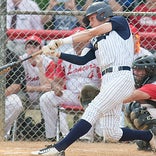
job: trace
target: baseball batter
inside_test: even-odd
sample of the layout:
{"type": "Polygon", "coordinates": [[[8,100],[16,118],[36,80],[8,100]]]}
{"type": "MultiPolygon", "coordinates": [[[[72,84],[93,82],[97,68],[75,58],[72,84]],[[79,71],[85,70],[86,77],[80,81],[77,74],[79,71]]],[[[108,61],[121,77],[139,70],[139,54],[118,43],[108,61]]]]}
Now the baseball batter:
{"type": "Polygon", "coordinates": [[[100,92],[91,102],[86,109],[80,121],[73,127],[69,133],[64,139],[57,143],[41,150],[32,152],[32,154],[37,155],[47,155],[56,156],[63,152],[74,142],[80,137],[87,133],[95,122],[102,116],[104,117],[105,130],[105,135],[106,139],[114,142],[119,141],[136,140],[134,139],[148,141],[154,149],[156,145],[153,129],[149,131],[142,131],[119,127],[120,121],[120,117],[122,104],[124,99],[132,94],[134,87],[134,83],[133,74],[131,68],[132,63],[134,55],[134,48],[132,35],[127,21],[124,17],[120,16],[113,16],[110,6],[103,2],[95,2],[90,5],[86,11],[86,20],[89,20],[90,26],[93,28],[83,31],[79,32],[69,37],[63,39],[53,40],[46,46],[42,49],[45,54],[55,56],[70,62],[77,64],[84,64],[93,59],[96,58],[101,68],[102,75],[102,82],[100,92]],[[96,50],[91,50],[84,56],[82,57],[61,53],[54,52],[61,44],[80,42],[90,40],[90,39],[96,50]]]}

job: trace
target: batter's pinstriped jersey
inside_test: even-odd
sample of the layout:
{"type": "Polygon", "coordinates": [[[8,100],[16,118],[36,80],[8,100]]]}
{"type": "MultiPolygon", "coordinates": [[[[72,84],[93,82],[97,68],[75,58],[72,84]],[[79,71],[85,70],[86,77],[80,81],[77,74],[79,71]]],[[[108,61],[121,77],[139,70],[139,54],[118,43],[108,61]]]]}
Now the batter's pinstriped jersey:
{"type": "MultiPolygon", "coordinates": [[[[132,36],[131,34],[129,38],[123,38],[124,36],[125,35],[121,36],[120,35],[117,31],[112,31],[107,34],[96,37],[93,39],[92,40],[92,44],[96,46],[98,46],[98,51],[97,49],[95,53],[96,57],[98,63],[102,69],[102,70],[111,66],[111,67],[116,66],[131,66],[133,60],[134,50],[133,45],[134,45],[132,36]]],[[[115,22],[114,23],[115,25],[115,22]]]]}
{"type": "Polygon", "coordinates": [[[109,19],[112,24],[112,30],[111,32],[94,37],[91,41],[92,46],[90,48],[90,52],[89,50],[87,54],[80,58],[76,56],[70,55],[63,53],[61,53],[60,58],[69,62],[80,65],[83,65],[88,62],[96,58],[97,62],[101,69],[102,70],[109,67],[128,66],[131,66],[133,61],[134,55],[134,44],[132,35],[130,31],[129,25],[127,21],[124,17],[120,16],[115,16],[109,19]]]}

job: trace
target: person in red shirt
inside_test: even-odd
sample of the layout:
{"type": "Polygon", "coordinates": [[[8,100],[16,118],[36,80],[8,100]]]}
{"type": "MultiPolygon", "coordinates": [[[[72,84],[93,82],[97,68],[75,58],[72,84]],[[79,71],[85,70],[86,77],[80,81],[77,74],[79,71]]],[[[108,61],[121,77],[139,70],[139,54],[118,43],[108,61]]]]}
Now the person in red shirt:
{"type": "MultiPolygon", "coordinates": [[[[135,82],[135,86],[136,88],[131,95],[124,100],[124,103],[128,103],[131,102],[130,104],[126,104],[124,112],[127,119],[127,121],[129,121],[133,128],[142,130],[146,130],[144,128],[148,121],[149,124],[150,125],[145,128],[148,129],[155,124],[154,120],[156,119],[156,59],[153,55],[149,56],[146,56],[148,55],[137,58],[133,63],[133,71],[135,82]],[[140,114],[136,117],[140,119],[141,116],[142,120],[141,123],[142,125],[140,128],[138,125],[138,121],[137,124],[135,119],[132,119],[132,113],[135,114],[132,112],[137,112],[137,109],[140,110],[140,114]],[[130,115],[127,114],[127,110],[130,110],[130,115]],[[132,110],[132,106],[136,108],[133,108],[132,110]],[[145,115],[145,111],[146,113],[148,115],[145,115]],[[128,117],[129,115],[130,117],[130,118],[128,117]]],[[[150,144],[148,142],[140,141],[136,141],[139,150],[151,150],[150,144]]]]}
{"type": "MultiPolygon", "coordinates": [[[[142,16],[138,15],[140,16],[131,16],[130,19],[130,24],[135,25],[139,31],[140,32],[146,33],[145,34],[144,38],[143,36],[142,39],[142,46],[145,46],[143,47],[151,50],[156,50],[156,38],[153,38],[152,40],[152,35],[153,37],[155,32],[156,34],[156,16],[142,16]]],[[[133,11],[136,12],[156,12],[156,1],[154,0],[146,0],[146,3],[144,3],[136,7],[133,11]]]]}

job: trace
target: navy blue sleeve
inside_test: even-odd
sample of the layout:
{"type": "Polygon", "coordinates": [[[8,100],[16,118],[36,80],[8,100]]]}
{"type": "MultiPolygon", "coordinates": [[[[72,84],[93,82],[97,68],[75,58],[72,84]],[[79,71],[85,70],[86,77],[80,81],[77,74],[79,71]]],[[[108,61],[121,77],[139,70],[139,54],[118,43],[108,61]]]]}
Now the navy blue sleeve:
{"type": "Polygon", "coordinates": [[[130,31],[129,27],[128,22],[123,16],[115,16],[111,18],[110,21],[112,24],[112,30],[116,31],[124,40],[128,39],[130,36],[130,31]]]}
{"type": "Polygon", "coordinates": [[[95,55],[95,51],[92,49],[90,49],[86,55],[82,56],[75,55],[62,53],[61,52],[60,59],[62,59],[66,61],[70,62],[74,64],[81,65],[83,65],[96,58],[95,55]]]}
{"type": "Polygon", "coordinates": [[[96,49],[90,41],[89,43],[86,47],[90,49],[93,49],[91,50],[95,52],[97,49],[97,47],[96,49]]]}

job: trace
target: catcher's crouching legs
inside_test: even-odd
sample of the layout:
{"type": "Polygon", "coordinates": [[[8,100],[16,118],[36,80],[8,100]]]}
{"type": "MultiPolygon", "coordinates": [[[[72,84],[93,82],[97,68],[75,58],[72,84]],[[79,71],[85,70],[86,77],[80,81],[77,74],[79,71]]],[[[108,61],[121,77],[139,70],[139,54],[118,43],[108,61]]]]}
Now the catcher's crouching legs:
{"type": "MultiPolygon", "coordinates": [[[[156,126],[156,119],[153,119],[146,106],[145,108],[142,103],[142,106],[141,104],[137,102],[133,102],[131,103],[126,105],[124,111],[125,117],[128,123],[129,124],[130,124],[132,128],[140,130],[147,130],[151,129],[155,124],[156,126]]],[[[136,143],[138,147],[138,151],[139,150],[151,151],[152,150],[150,145],[149,142],[141,141],[142,140],[137,140],[136,143]]]]}

